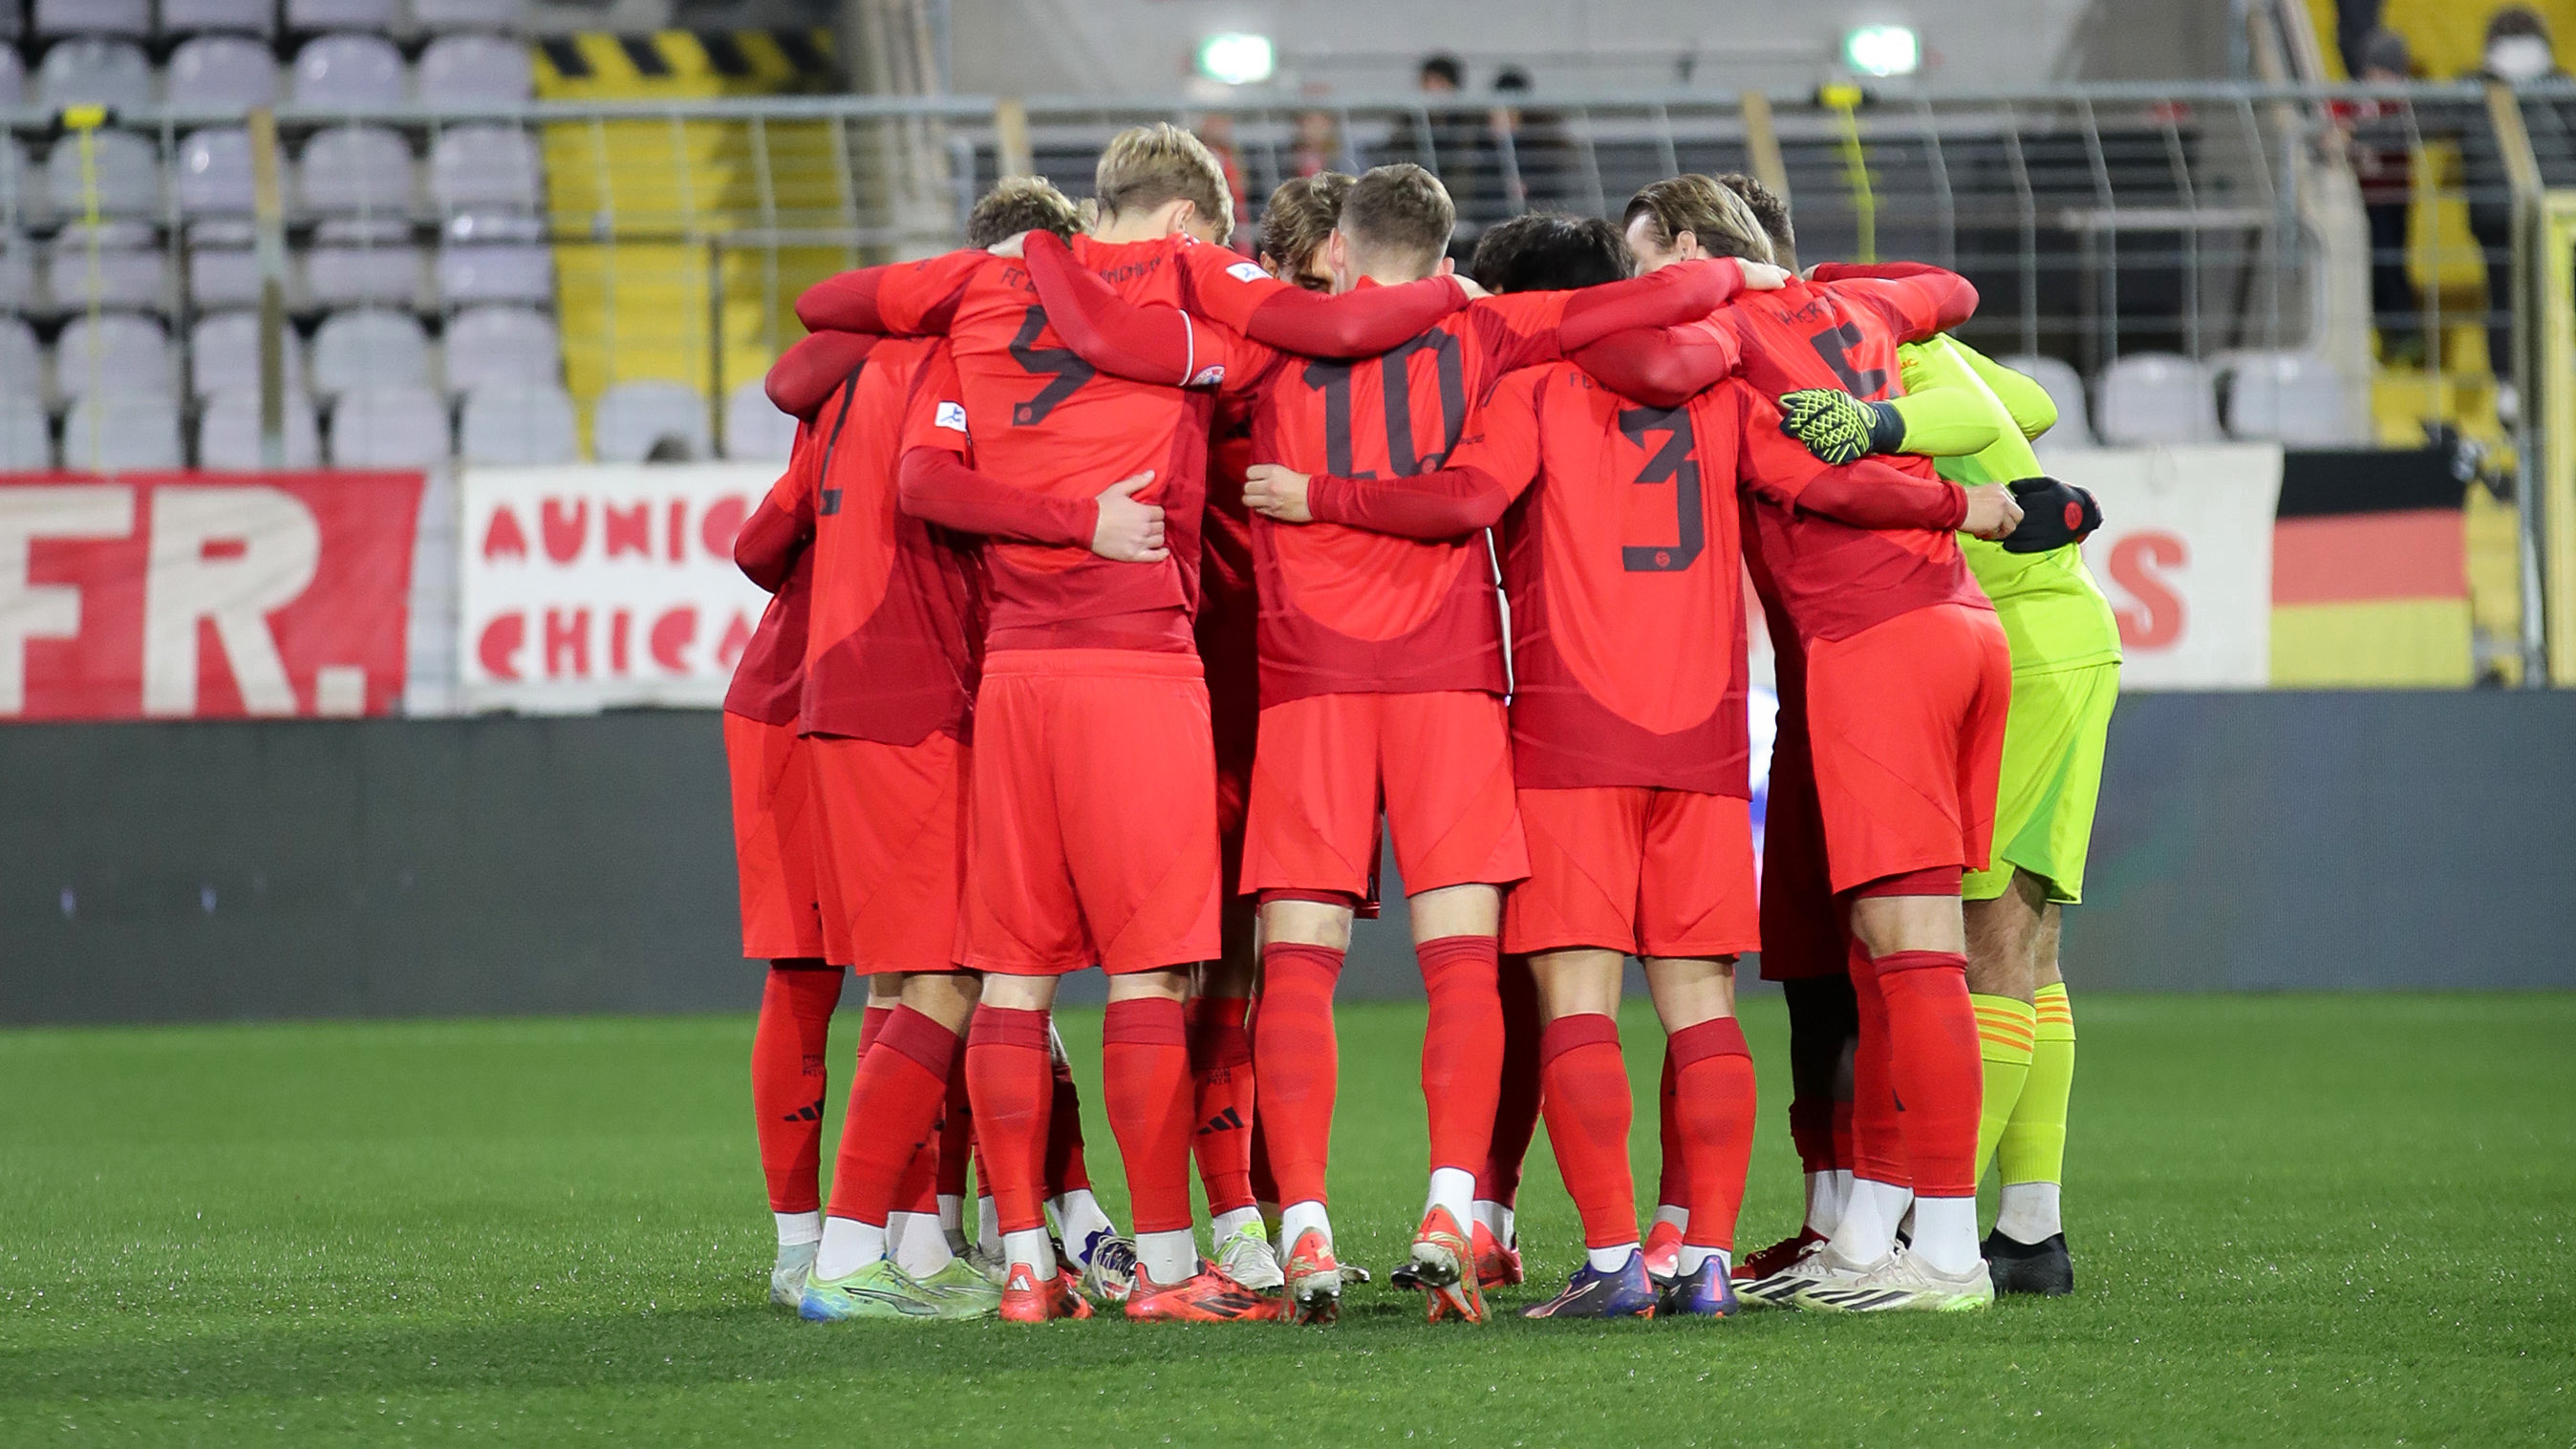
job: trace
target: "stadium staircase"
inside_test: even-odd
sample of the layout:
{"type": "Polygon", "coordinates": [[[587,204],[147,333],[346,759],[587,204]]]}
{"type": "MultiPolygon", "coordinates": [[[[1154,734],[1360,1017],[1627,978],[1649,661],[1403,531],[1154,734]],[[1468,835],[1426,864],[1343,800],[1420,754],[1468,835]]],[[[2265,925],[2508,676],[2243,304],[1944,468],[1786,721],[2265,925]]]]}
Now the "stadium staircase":
{"type": "MultiPolygon", "coordinates": [[[[791,309],[805,286],[858,260],[847,245],[755,246],[764,232],[847,232],[857,221],[843,133],[830,121],[637,119],[547,125],[542,139],[553,223],[567,386],[580,407],[586,450],[592,405],[614,383],[671,380],[698,389],[720,415],[725,393],[761,376],[780,351],[802,334],[791,309]]],[[[535,45],[536,90],[540,99],[597,102],[693,101],[825,91],[834,84],[830,35],[821,31],[662,32],[646,35],[592,33],[546,38],[535,45]]]]}

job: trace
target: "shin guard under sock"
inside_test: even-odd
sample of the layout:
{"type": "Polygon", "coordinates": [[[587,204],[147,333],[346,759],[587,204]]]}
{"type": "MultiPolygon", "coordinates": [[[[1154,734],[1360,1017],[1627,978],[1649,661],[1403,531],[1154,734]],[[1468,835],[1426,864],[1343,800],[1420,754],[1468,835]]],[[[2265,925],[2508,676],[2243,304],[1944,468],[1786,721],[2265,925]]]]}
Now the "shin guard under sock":
{"type": "Polygon", "coordinates": [[[819,1207],[818,1171],[825,1096],[828,1088],[827,1043],[829,1024],[840,996],[846,972],[817,963],[774,965],[767,974],[752,1049],[751,1071],[758,1149],[773,1213],[812,1213],[819,1207]]]}
{"type": "Polygon", "coordinates": [[[1976,1190],[1975,1158],[1982,1079],[1976,1023],[1966,987],[1964,954],[1911,950],[1876,957],[1875,978],[1885,1002],[1891,1049],[1890,1080],[1901,1109],[1905,1151],[1916,1195],[1926,1197],[1973,1197],[1976,1190]]]}
{"type": "Polygon", "coordinates": [[[1201,997],[1185,1004],[1194,1105],[1193,1152],[1211,1215],[1248,1208],[1255,1203],[1251,1182],[1251,1144],[1256,1088],[1251,1039],[1246,1026],[1247,999],[1239,997],[1201,997]]]}
{"type": "Polygon", "coordinates": [[[1149,1234],[1189,1232],[1193,1221],[1189,1190],[1192,1096],[1187,1030],[1181,1001],[1161,998],[1136,998],[1109,1002],[1103,1021],[1103,1093],[1108,1115],[1125,1164],[1133,1228],[1140,1239],[1149,1234]]]}
{"type": "Polygon", "coordinates": [[[1614,1018],[1596,1012],[1560,1017],[1546,1026],[1542,1039],[1543,1114],[1564,1181],[1581,1214],[1588,1249],[1612,1248],[1638,1240],[1638,1222],[1626,1145],[1632,1113],[1630,1090],[1614,1018]]]}
{"type": "Polygon", "coordinates": [[[1331,1125],[1337,1090],[1337,1043],[1331,1004],[1344,953],[1327,947],[1297,943],[1270,943],[1263,951],[1263,992],[1255,1023],[1255,1071],[1261,1086],[1257,1103],[1263,1140],[1279,1203],[1324,1202],[1331,1125]]]}
{"type": "Polygon", "coordinates": [[[1416,952],[1429,1001],[1422,1058],[1422,1086],[1427,1106],[1430,1168],[1435,1172],[1452,1168],[1472,1177],[1486,1166],[1499,1097],[1504,1025],[1498,986],[1499,947],[1495,937],[1461,935],[1418,943],[1416,952]]]}
{"type": "Polygon", "coordinates": [[[996,1203],[999,1227],[1006,1235],[1045,1229],[1043,1167],[1054,1098],[1049,1062],[1048,1012],[979,1006],[970,1025],[966,1051],[967,1075],[980,1147],[980,1175],[996,1203]]]}
{"type": "Polygon", "coordinates": [[[2034,1007],[2013,998],[1971,993],[1970,999],[1977,1023],[1983,1078],[1983,1090],[1975,1161],[1977,1177],[1981,1180],[2029,1075],[2033,1051],[2034,1007]]]}
{"type": "Polygon", "coordinates": [[[1505,957],[1498,965],[1498,993],[1503,1009],[1503,1041],[1496,1111],[1484,1169],[1477,1174],[1476,1199],[1508,1208],[1514,1206],[1524,1164],[1540,1113],[1540,1041],[1543,1028],[1534,978],[1525,957],[1505,957]]]}
{"type": "Polygon", "coordinates": [[[1687,1028],[1669,1037],[1667,1058],[1676,1078],[1675,1102],[1680,1154],[1686,1172],[1688,1216],[1683,1241],[1686,1246],[1731,1252],[1745,1187],[1755,1123],[1756,1095],[1754,1067],[1738,1021],[1719,1017],[1687,1028]]]}

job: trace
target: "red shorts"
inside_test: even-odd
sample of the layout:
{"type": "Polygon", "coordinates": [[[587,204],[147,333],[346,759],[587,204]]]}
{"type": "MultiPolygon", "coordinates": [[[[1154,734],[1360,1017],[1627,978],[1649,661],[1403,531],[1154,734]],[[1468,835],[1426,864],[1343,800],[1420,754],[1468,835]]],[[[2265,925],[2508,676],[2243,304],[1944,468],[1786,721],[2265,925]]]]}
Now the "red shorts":
{"type": "Polygon", "coordinates": [[[813,812],[807,749],[792,725],[770,725],[728,712],[722,718],[730,782],[744,956],[755,959],[819,958],[827,955],[818,894],[818,825],[813,812]]]}
{"type": "Polygon", "coordinates": [[[1760,891],[1761,979],[1775,981],[1818,979],[1843,975],[1849,967],[1841,913],[1833,897],[1803,700],[1793,700],[1789,691],[1804,680],[1791,678],[1784,668],[1782,702],[1769,769],[1760,891]]]}
{"type": "Polygon", "coordinates": [[[1018,975],[1058,975],[1098,964],[1111,974],[1168,968],[1218,957],[1220,946],[1215,780],[1207,696],[1195,655],[1116,649],[1002,650],[987,657],[978,698],[964,913],[964,963],[972,969],[1018,975]]]}
{"type": "Polygon", "coordinates": [[[1399,872],[1407,894],[1468,883],[1508,884],[1529,874],[1529,855],[1516,805],[1504,701],[1479,691],[1324,694],[1291,701],[1262,710],[1241,889],[1327,891],[1359,897],[1370,890],[1381,807],[1392,835],[1399,872]]]}
{"type": "Polygon", "coordinates": [[[1641,956],[1687,958],[1732,956],[1756,949],[1759,943],[1749,801],[1734,797],[1641,786],[1521,790],[1519,808],[1527,833],[1531,872],[1506,898],[1502,950],[1516,955],[1590,946],[1641,956]]]}
{"type": "Polygon", "coordinates": [[[919,744],[904,746],[833,736],[810,736],[805,743],[824,835],[820,889],[827,960],[868,973],[949,970],[954,963],[963,858],[965,787],[972,752],[945,734],[932,734],[919,744]]]}
{"type": "Polygon", "coordinates": [[[1808,646],[1808,720],[1832,889],[1839,894],[1885,877],[1938,868],[1984,869],[1989,860],[2004,726],[2011,693],[2009,648],[1993,611],[1960,604],[1945,604],[1905,613],[1840,641],[1815,641],[1808,646]]]}

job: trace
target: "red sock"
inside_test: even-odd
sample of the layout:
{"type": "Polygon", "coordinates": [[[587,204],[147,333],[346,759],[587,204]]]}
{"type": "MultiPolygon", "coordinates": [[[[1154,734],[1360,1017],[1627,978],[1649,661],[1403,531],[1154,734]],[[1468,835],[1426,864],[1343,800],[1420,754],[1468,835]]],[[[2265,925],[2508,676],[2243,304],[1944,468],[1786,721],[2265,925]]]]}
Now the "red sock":
{"type": "Polygon", "coordinates": [[[1040,1173],[1046,1197],[1056,1198],[1076,1189],[1089,1189],[1079,1097],[1068,1059],[1054,1051],[1050,1035],[1051,1111],[1048,1132],[1044,1140],[1040,1173]]]}
{"type": "Polygon", "coordinates": [[[779,962],[767,974],[752,1047],[751,1072],[757,1139],[771,1209],[779,1213],[813,1212],[819,1205],[818,1175],[824,1099],[828,1084],[827,1035],[846,974],[838,968],[820,969],[822,963],[779,962]]]}
{"type": "Polygon", "coordinates": [[[1255,1071],[1262,1088],[1257,1099],[1265,1150],[1281,1204],[1326,1201],[1326,1171],[1337,1086],[1337,1043],[1331,1004],[1344,953],[1324,946],[1295,943],[1270,943],[1263,950],[1263,997],[1255,1028],[1255,1071]]]}
{"type": "Polygon", "coordinates": [[[1514,1206],[1524,1164],[1540,1113],[1540,1040],[1543,1029],[1534,979],[1525,957],[1505,957],[1498,966],[1498,990],[1503,1012],[1503,1040],[1496,1112],[1483,1171],[1478,1173],[1477,1199],[1514,1206]]]}
{"type": "Polygon", "coordinates": [[[1837,1170],[1850,1171],[1854,1160],[1854,1103],[1837,1099],[1832,1105],[1831,1137],[1833,1154],[1832,1167],[1837,1170]]]}
{"type": "Polygon", "coordinates": [[[1719,1017],[1676,1032],[1669,1038],[1667,1059],[1675,1072],[1681,1155],[1687,1168],[1688,1217],[1683,1240],[1686,1245],[1731,1251],[1746,1180],[1755,1123],[1756,1091],[1754,1067],[1738,1021],[1719,1017]]]}
{"type": "Polygon", "coordinates": [[[1667,1040],[1658,1092],[1660,1167],[1656,1202],[1658,1207],[1665,1205],[1686,1206],[1691,1202],[1680,1106],[1676,1099],[1678,1088],[1678,1070],[1672,1044],[1667,1040]]]}
{"type": "Polygon", "coordinates": [[[1193,998],[1185,1006],[1195,1119],[1193,1151],[1211,1215],[1254,1206],[1251,1182],[1251,1131],[1256,1095],[1251,1039],[1245,1023],[1249,1000],[1241,997],[1193,998]]]}
{"type": "Polygon", "coordinates": [[[984,1006],[977,1009],[968,1032],[966,1070],[980,1145],[981,1176],[996,1201],[1000,1225],[1005,1232],[1035,1230],[1044,1227],[1042,1166],[1053,1096],[1049,1075],[1048,1012],[984,1006]]]}
{"type": "Polygon", "coordinates": [[[1888,1010],[1877,975],[1863,947],[1855,940],[1850,947],[1851,977],[1855,991],[1859,1028],[1853,1068],[1852,1143],[1851,1164],[1855,1177],[1898,1186],[1911,1186],[1904,1131],[1891,1076],[1891,1051],[1888,1010]]]}
{"type": "Polygon", "coordinates": [[[1966,986],[1966,957],[1957,953],[1914,951],[1893,953],[1875,959],[1877,980],[1885,1001],[1891,1047],[1891,1080],[1901,1107],[1902,1132],[1917,1194],[1928,1197],[1973,1197],[1976,1190],[1975,1150],[1982,1099],[1983,1069],[1974,1012],[1966,986]]]}
{"type": "Polygon", "coordinates": [[[964,1198],[967,1187],[967,1171],[972,1145],[972,1113],[969,1093],[966,1082],[964,1051],[954,1052],[945,1098],[939,1139],[936,1196],[964,1198]]]}
{"type": "Polygon", "coordinates": [[[1192,1098],[1185,1017],[1181,1001],[1155,998],[1110,1001],[1103,1022],[1103,1088],[1108,1114],[1126,1169],[1134,1229],[1138,1234],[1188,1230],[1194,1223],[1189,1190],[1192,1098]]]}
{"type": "Polygon", "coordinates": [[[1561,1017],[1545,1026],[1542,1044],[1543,1107],[1551,1141],[1563,1178],[1581,1213],[1587,1247],[1613,1247],[1638,1240],[1638,1226],[1627,1144],[1632,1112],[1630,1090],[1614,1018],[1596,1012],[1561,1017]]]}
{"type": "Polygon", "coordinates": [[[934,1178],[939,1137],[938,1120],[952,1066],[961,1054],[957,1036],[928,1016],[907,1007],[894,1008],[856,1074],[836,1160],[830,1215],[883,1226],[890,1210],[924,1211],[915,1203],[934,1178]]]}
{"type": "Polygon", "coordinates": [[[1474,1174],[1486,1166],[1500,1092],[1504,1022],[1498,987],[1499,944],[1493,936],[1461,935],[1422,942],[1415,947],[1429,1002],[1420,1076],[1428,1110],[1429,1168],[1455,1168],[1474,1174]]]}
{"type": "MultiPolygon", "coordinates": [[[[1256,1094],[1249,1143],[1249,1185],[1256,1203],[1275,1208],[1281,1204],[1280,1192],[1273,1168],[1261,1096],[1256,1094]]],[[[1258,1043],[1260,1004],[1257,998],[1246,1022],[1246,1037],[1258,1043]]]]}

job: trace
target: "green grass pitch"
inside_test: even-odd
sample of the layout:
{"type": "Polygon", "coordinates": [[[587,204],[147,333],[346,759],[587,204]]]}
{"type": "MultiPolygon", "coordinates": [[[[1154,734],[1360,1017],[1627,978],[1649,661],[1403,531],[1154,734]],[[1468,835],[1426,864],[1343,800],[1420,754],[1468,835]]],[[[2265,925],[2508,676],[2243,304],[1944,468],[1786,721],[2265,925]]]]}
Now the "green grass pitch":
{"type": "MultiPolygon", "coordinates": [[[[1346,1010],[1335,1183],[1347,1256],[1380,1271],[1338,1327],[801,1325],[763,1303],[771,1240],[747,1124],[747,1018],[607,1019],[0,1033],[0,1445],[237,1443],[1388,1444],[1946,1443],[2483,1445],[2576,1443],[2576,996],[2078,997],[2080,1060],[2068,1199],[2081,1291],[2070,1301],[2004,1303],[1987,1316],[1838,1320],[1766,1312],[1727,1323],[1425,1325],[1383,1282],[1419,1206],[1418,1006],[1346,1010]]],[[[1758,1246],[1792,1225],[1797,1178],[1782,1128],[1784,1021],[1770,1000],[1749,1011],[1765,1100],[1743,1240],[1758,1246]]],[[[1525,1192],[1524,1243],[1550,1283],[1575,1260],[1575,1219],[1542,1141],[1525,1192]]],[[[1091,1093],[1090,1158],[1105,1199],[1121,1211],[1116,1151],[1091,1093]]],[[[1086,1084],[1096,1081],[1097,1012],[1065,1020],[1086,1084]]],[[[1653,1118],[1640,1112],[1637,1159],[1651,1185],[1653,1118]]],[[[1631,1050],[1642,1089],[1659,1061],[1631,1050]]],[[[1633,1007],[1630,1042],[1653,1040],[1633,1007]]]]}

